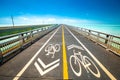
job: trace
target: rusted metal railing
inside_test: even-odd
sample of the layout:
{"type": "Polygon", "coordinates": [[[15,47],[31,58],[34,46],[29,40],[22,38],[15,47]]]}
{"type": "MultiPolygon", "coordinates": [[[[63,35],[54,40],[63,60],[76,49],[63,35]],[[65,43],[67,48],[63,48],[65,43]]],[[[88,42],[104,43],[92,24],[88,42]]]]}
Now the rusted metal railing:
{"type": "Polygon", "coordinates": [[[78,28],[78,27],[75,29],[74,30],[88,38],[97,43],[101,45],[106,48],[106,49],[111,51],[115,53],[120,56],[120,37],[118,36],[116,36],[104,33],[96,31],[83,28],[78,28]]]}
{"type": "Polygon", "coordinates": [[[6,36],[0,37],[0,62],[2,62],[2,59],[8,55],[9,55],[14,52],[22,48],[28,44],[32,43],[36,40],[40,38],[42,36],[46,34],[59,26],[60,25],[53,25],[55,26],[50,27],[52,26],[48,26],[36,29],[29,31],[16,34],[6,36]]]}

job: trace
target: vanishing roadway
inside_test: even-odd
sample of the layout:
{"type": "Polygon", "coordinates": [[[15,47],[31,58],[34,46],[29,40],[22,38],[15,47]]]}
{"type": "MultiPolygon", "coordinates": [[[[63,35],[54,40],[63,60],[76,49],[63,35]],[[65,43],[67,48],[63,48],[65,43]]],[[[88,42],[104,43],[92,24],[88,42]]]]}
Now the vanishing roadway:
{"type": "Polygon", "coordinates": [[[73,30],[69,27],[64,25],[59,25],[61,26],[51,32],[47,35],[46,35],[38,41],[17,55],[13,58],[8,61],[2,65],[0,67],[0,80],[60,80],[64,79],[79,80],[120,80],[120,57],[116,55],[111,52],[107,51],[102,47],[89,40],[73,30]]]}

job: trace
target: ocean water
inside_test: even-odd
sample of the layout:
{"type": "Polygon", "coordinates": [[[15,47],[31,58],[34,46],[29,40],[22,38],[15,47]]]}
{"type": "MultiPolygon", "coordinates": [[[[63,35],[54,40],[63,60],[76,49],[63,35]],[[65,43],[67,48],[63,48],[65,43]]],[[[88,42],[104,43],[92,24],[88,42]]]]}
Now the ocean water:
{"type": "Polygon", "coordinates": [[[92,30],[101,32],[113,35],[118,36],[120,36],[120,25],[83,25],[85,26],[81,26],[79,27],[90,29],[92,30]]]}

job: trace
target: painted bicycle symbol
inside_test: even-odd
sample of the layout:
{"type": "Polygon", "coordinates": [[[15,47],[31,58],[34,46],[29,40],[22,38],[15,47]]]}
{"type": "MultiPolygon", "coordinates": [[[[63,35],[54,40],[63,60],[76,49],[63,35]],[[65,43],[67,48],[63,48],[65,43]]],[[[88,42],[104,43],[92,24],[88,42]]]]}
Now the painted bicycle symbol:
{"type": "Polygon", "coordinates": [[[74,54],[70,56],[70,60],[69,58],[71,69],[72,67],[72,70],[74,73],[75,74],[78,76],[81,76],[82,71],[81,66],[82,65],[85,69],[87,72],[88,74],[89,72],[92,73],[95,77],[100,78],[100,73],[98,69],[92,60],[88,57],[81,54],[81,52],[75,52],[75,50],[73,50],[73,52],[74,54]],[[76,67],[77,65],[79,70],[76,70],[76,67]],[[79,59],[79,57],[80,57],[80,58],[79,59]]]}
{"type": "Polygon", "coordinates": [[[70,65],[70,66],[72,70],[76,76],[81,76],[82,72],[82,65],[84,67],[88,74],[89,73],[90,73],[94,75],[95,77],[100,78],[100,73],[97,67],[92,60],[88,57],[84,55],[82,55],[82,52],[81,54],[80,50],[83,51],[85,50],[80,46],[72,44],[72,45],[67,46],[68,50],[74,49],[73,50],[73,55],[71,55],[69,59],[70,65]],[[78,52],[75,52],[75,49],[78,49],[78,52]]]}
{"type": "Polygon", "coordinates": [[[47,55],[48,55],[52,54],[52,58],[54,58],[55,53],[60,51],[60,45],[58,44],[52,45],[54,44],[50,44],[45,47],[45,52],[47,52],[46,56],[47,55]]]}

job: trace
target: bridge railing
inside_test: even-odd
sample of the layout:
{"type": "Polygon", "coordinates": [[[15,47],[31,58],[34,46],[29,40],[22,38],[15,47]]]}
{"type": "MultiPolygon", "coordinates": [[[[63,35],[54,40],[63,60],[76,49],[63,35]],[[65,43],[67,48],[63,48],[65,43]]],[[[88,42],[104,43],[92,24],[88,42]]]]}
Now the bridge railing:
{"type": "Polygon", "coordinates": [[[51,27],[49,26],[40,28],[29,31],[24,32],[16,34],[6,36],[0,37],[0,62],[2,62],[3,58],[18,50],[23,48],[29,44],[34,42],[41,37],[54,29],[59,25],[55,25],[51,27]]]}
{"type": "Polygon", "coordinates": [[[106,48],[106,49],[111,51],[117,54],[118,55],[120,55],[120,37],[118,36],[116,36],[104,33],[96,31],[83,28],[76,28],[75,30],[86,37],[97,43],[106,48]]]}

